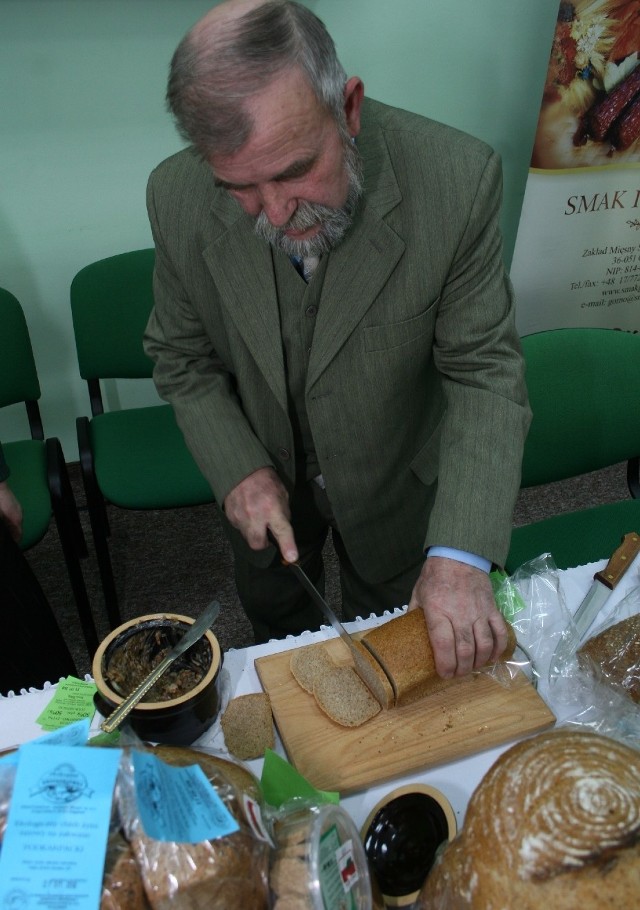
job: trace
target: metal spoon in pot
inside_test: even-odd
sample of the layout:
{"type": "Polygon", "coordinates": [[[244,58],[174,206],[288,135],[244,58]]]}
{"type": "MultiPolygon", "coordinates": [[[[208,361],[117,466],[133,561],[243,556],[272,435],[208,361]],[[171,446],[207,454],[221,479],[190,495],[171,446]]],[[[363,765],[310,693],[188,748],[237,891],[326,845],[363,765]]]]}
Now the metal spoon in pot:
{"type": "Polygon", "coordinates": [[[202,637],[218,616],[220,609],[219,601],[213,601],[204,610],[178,642],[171,649],[165,657],[148,675],[139,685],[101,724],[101,729],[107,733],[113,732],[123,721],[154,684],[175,660],[202,637]]]}

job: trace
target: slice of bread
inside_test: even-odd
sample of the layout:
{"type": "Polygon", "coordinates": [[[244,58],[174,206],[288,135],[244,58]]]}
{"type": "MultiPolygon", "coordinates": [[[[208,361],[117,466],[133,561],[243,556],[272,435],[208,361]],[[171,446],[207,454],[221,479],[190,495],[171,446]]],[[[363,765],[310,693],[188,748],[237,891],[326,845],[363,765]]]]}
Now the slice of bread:
{"type": "Polygon", "coordinates": [[[351,666],[336,666],[332,671],[321,675],[316,680],[314,686],[314,696],[320,708],[333,720],[342,726],[353,727],[361,725],[381,711],[381,706],[351,666]]]}
{"type": "Polygon", "coordinates": [[[324,644],[320,642],[315,644],[295,649],[291,652],[290,665],[291,672],[298,683],[308,694],[313,694],[315,680],[321,675],[331,671],[335,666],[324,644]]]}
{"type": "Polygon", "coordinates": [[[221,724],[227,748],[232,755],[241,760],[250,760],[263,757],[266,748],[274,748],[275,740],[270,700],[266,693],[254,693],[236,697],[231,700],[221,718],[221,724]]]}
{"type": "Polygon", "coordinates": [[[395,703],[395,692],[389,679],[381,665],[366,646],[359,640],[353,639],[353,644],[355,649],[352,653],[356,672],[372,693],[383,709],[388,709],[393,707],[395,703]]]}
{"type": "MultiPolygon", "coordinates": [[[[290,661],[290,669],[298,684],[306,691],[313,695],[315,681],[320,677],[335,670],[336,665],[323,642],[292,650],[290,661]]],[[[358,639],[353,639],[354,649],[350,652],[357,673],[382,707],[386,709],[392,707],[395,699],[392,686],[380,665],[365,646],[358,639]]]]}
{"type": "MultiPolygon", "coordinates": [[[[423,610],[413,609],[367,632],[362,640],[382,666],[395,689],[395,703],[398,707],[412,703],[426,696],[456,684],[457,679],[442,679],[436,672],[434,656],[429,637],[423,610]]],[[[507,659],[512,655],[516,645],[515,635],[511,626],[507,623],[509,637],[507,647],[501,659],[507,659]]]]}

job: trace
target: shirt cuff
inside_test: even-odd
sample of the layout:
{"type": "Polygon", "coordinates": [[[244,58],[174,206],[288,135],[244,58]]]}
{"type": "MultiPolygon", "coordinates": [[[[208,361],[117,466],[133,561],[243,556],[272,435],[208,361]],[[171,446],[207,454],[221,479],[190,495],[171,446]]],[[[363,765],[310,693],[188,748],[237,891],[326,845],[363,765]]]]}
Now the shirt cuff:
{"type": "Polygon", "coordinates": [[[464,563],[482,570],[489,574],[491,567],[491,561],[475,554],[449,547],[441,546],[431,546],[425,555],[429,556],[444,557],[464,563]]]}

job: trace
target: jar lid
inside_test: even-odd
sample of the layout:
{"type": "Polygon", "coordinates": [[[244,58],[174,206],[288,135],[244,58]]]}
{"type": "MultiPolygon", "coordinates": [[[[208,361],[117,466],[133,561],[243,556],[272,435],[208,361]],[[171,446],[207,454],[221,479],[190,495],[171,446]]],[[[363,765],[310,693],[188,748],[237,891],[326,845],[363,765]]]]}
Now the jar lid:
{"type": "Polygon", "coordinates": [[[373,808],[362,827],[361,836],[370,870],[380,889],[387,907],[408,907],[414,903],[442,845],[454,837],[457,829],[455,815],[447,798],[438,790],[427,785],[416,783],[397,788],[389,793],[373,808]]]}

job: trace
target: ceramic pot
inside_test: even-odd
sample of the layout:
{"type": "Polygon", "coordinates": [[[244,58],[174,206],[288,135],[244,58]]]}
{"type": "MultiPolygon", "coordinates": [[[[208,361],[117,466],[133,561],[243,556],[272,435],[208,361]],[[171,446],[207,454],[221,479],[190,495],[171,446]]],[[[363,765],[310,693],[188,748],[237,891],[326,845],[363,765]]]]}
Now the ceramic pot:
{"type": "MultiPolygon", "coordinates": [[[[204,636],[175,661],[146,697],[131,712],[126,721],[141,739],[155,743],[190,745],[211,727],[219,711],[218,680],[223,661],[218,641],[210,629],[204,636]]],[[[117,627],[102,641],[93,658],[92,673],[97,689],[94,699],[98,711],[104,716],[110,714],[139,683],[142,677],[129,680],[131,673],[149,672],[167,650],[174,645],[194,621],[191,617],[169,613],[141,615],[117,627]]]]}
{"type": "Polygon", "coordinates": [[[411,907],[418,897],[420,889],[432,866],[439,849],[455,836],[457,827],[453,809],[444,794],[434,788],[417,783],[400,787],[386,795],[371,811],[360,832],[372,877],[378,884],[386,907],[411,907]]]}

